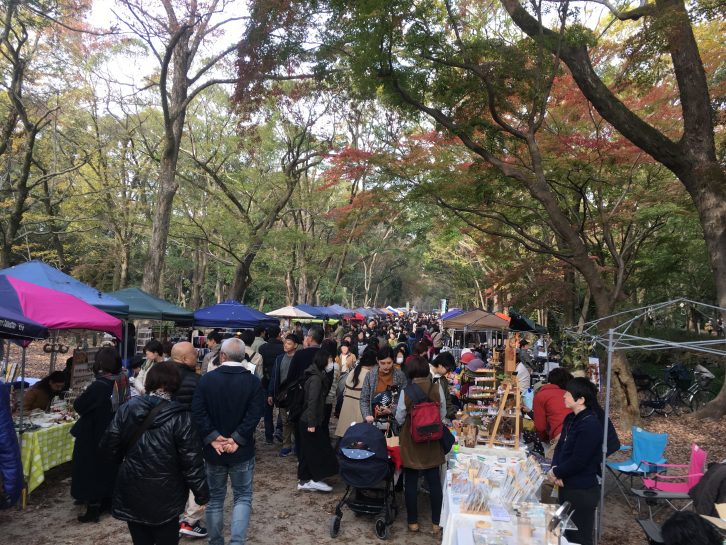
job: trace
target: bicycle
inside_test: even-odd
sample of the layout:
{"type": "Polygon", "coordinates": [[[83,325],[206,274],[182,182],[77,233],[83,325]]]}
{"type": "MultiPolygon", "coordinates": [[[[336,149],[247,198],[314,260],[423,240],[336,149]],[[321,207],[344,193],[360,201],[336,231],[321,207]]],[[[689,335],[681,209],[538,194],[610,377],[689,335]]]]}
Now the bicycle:
{"type": "Polygon", "coordinates": [[[689,371],[683,364],[676,364],[667,368],[665,374],[665,380],[652,380],[648,388],[639,388],[638,393],[641,417],[649,417],[655,412],[668,417],[672,412],[677,415],[698,410],[715,398],[716,394],[707,388],[708,384],[715,378],[711,371],[698,364],[693,372],[689,371]]]}

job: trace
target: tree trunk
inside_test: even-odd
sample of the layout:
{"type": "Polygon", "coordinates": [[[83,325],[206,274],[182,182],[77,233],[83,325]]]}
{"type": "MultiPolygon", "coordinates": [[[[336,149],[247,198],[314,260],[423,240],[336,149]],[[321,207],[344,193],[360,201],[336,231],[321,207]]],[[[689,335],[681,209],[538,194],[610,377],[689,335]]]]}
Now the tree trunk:
{"type": "Polygon", "coordinates": [[[234,300],[242,300],[246,291],[249,287],[252,281],[251,272],[251,266],[258,252],[248,252],[238,264],[236,268],[233,283],[228,293],[228,298],[234,300]]]}
{"type": "Polygon", "coordinates": [[[160,185],[155,208],[147,256],[143,274],[142,289],[148,293],[158,296],[160,295],[160,279],[165,260],[170,222],[173,206],[173,202],[178,186],[175,180],[176,160],[176,154],[175,150],[170,150],[172,157],[165,155],[162,159],[159,181],[160,185]]]}

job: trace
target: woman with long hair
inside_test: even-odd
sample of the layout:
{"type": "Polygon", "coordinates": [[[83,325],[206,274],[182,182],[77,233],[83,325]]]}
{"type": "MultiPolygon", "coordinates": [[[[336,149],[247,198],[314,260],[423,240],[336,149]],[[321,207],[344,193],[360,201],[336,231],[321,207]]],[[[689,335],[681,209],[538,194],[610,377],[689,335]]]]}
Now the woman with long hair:
{"type": "Polygon", "coordinates": [[[376,352],[377,364],[365,378],[360,396],[360,408],[362,416],[367,422],[372,423],[378,415],[392,414],[392,408],[378,406],[374,409],[374,399],[377,395],[387,391],[391,392],[389,398],[393,402],[397,401],[397,394],[406,384],[406,378],[402,371],[394,367],[394,354],[392,349],[387,344],[376,352]]]}
{"type": "Polygon", "coordinates": [[[325,400],[330,388],[330,383],[326,374],[325,370],[332,355],[327,352],[325,348],[321,348],[314,355],[312,364],[305,370],[304,399],[303,411],[298,422],[300,442],[300,451],[298,463],[298,490],[330,492],[333,488],[322,480],[336,474],[338,470],[335,454],[331,446],[327,430],[323,429],[325,400]]]}
{"type": "MultiPolygon", "coordinates": [[[[564,396],[564,404],[573,412],[566,416],[562,424],[562,429],[553,457],[552,468],[548,474],[548,479],[559,487],[559,503],[569,501],[575,510],[572,519],[577,529],[566,533],[568,540],[584,545],[591,545],[593,541],[594,518],[600,495],[600,487],[598,479],[602,458],[603,424],[604,413],[597,400],[597,390],[594,384],[585,378],[579,377],[569,381],[566,386],[564,396]]],[[[611,426],[610,434],[614,432],[611,426]]]]}
{"type": "Polygon", "coordinates": [[[55,371],[44,378],[25,391],[23,397],[23,411],[28,412],[37,409],[48,411],[54,397],[58,396],[64,388],[67,377],[66,373],[62,371],[55,371]]]}
{"type": "Polygon", "coordinates": [[[363,353],[355,368],[346,377],[343,398],[343,402],[335,432],[335,436],[342,437],[349,426],[353,423],[359,423],[363,421],[363,417],[360,408],[360,399],[363,382],[371,369],[377,366],[376,352],[371,349],[367,349],[363,353]]]}
{"type": "Polygon", "coordinates": [[[440,522],[443,494],[439,469],[445,459],[443,450],[439,441],[417,442],[412,439],[410,414],[415,403],[426,399],[440,404],[440,415],[443,421],[446,415],[443,391],[440,384],[432,383],[428,360],[419,356],[414,356],[407,365],[407,376],[410,384],[403,389],[398,401],[395,416],[396,420],[402,427],[400,435],[400,444],[401,456],[404,468],[404,492],[409,532],[419,532],[418,515],[418,480],[422,475],[428,483],[431,508],[432,531],[435,537],[440,537],[442,532],[440,522]]]}

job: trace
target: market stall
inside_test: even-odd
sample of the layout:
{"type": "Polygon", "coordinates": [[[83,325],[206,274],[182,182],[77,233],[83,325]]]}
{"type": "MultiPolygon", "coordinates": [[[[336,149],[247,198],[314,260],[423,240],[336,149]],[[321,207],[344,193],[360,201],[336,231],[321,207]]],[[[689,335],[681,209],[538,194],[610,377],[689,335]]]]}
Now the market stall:
{"type": "MultiPolygon", "coordinates": [[[[16,314],[43,326],[46,335],[61,330],[89,330],[107,332],[117,336],[121,335],[121,321],[71,295],[39,286],[8,276],[0,276],[0,299],[5,307],[15,310],[16,314]]],[[[73,414],[64,401],[53,404],[50,413],[36,411],[26,414],[21,403],[16,419],[16,426],[21,438],[21,460],[28,491],[31,492],[44,481],[44,471],[71,460],[73,448],[73,438],[68,432],[72,426],[73,414]]],[[[79,362],[74,368],[71,384],[72,390],[78,392],[83,388],[81,377],[93,379],[88,363],[79,362]]],[[[24,393],[25,381],[26,344],[23,348],[19,367],[20,389],[19,396],[21,400],[24,393]]],[[[17,367],[17,362],[8,361],[7,365],[17,367]]],[[[12,372],[11,381],[18,375],[12,372]]]]}

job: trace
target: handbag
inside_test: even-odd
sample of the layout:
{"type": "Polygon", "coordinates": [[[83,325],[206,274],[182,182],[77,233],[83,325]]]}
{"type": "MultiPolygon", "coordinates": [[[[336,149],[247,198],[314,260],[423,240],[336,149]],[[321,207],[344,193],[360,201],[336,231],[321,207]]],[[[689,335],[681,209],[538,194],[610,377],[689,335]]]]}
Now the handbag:
{"type": "Polygon", "coordinates": [[[444,425],[441,439],[439,440],[443,450],[444,454],[448,454],[451,450],[456,441],[455,437],[452,433],[447,426],[444,425]]]}

